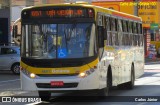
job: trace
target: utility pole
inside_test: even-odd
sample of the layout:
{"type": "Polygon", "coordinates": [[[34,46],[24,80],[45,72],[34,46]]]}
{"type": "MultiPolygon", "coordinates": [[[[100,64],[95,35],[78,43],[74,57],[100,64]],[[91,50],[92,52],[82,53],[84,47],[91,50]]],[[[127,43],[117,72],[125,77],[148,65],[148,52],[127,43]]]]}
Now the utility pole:
{"type": "Polygon", "coordinates": [[[47,0],[42,0],[43,5],[44,4],[47,4],[48,3],[47,0]]]}
{"type": "Polygon", "coordinates": [[[26,0],[26,6],[34,6],[34,0],[26,0]]]}
{"type": "MultiPolygon", "coordinates": [[[[12,32],[11,34],[12,30],[11,32],[12,29],[10,29],[11,27],[10,28],[12,20],[12,19],[13,18],[9,18],[9,27],[10,27],[9,30],[10,34],[9,32],[8,41],[10,43],[14,42],[13,41],[12,32]]],[[[8,0],[9,9],[10,13],[10,15],[9,13],[10,17],[12,17],[12,0],[8,0]]]]}
{"type": "Polygon", "coordinates": [[[133,0],[133,2],[137,5],[134,5],[134,15],[137,16],[138,16],[138,1],[140,0],[133,0]]]}

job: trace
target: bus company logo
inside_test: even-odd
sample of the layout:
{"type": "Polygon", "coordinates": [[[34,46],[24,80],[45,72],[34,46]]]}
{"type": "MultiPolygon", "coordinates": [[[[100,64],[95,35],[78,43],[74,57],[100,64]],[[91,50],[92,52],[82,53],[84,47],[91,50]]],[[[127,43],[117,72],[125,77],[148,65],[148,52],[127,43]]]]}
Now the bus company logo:
{"type": "Polygon", "coordinates": [[[11,102],[11,97],[2,97],[2,102],[11,102]]]}
{"type": "Polygon", "coordinates": [[[52,70],[52,73],[70,73],[70,71],[68,70],[52,70]]]}
{"type": "Polygon", "coordinates": [[[42,73],[50,73],[52,71],[48,70],[42,70],[42,73]]]}

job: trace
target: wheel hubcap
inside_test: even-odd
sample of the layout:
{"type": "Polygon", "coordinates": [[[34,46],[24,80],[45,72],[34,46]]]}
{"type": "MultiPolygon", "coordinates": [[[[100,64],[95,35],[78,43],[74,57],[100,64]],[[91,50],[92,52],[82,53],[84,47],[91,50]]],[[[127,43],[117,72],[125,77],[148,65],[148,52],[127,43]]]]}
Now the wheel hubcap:
{"type": "Polygon", "coordinates": [[[20,71],[20,69],[18,65],[17,64],[14,68],[14,72],[17,73],[21,72],[20,71]]]}

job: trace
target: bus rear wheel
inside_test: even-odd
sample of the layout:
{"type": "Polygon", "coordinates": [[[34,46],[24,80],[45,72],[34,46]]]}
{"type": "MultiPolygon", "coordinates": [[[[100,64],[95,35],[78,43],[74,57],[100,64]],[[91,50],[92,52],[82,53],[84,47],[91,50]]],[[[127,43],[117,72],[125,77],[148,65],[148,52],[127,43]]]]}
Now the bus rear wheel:
{"type": "Polygon", "coordinates": [[[134,66],[132,64],[131,71],[131,81],[127,82],[125,85],[127,89],[133,89],[134,88],[135,76],[134,70],[134,66]]]}
{"type": "Polygon", "coordinates": [[[38,91],[39,97],[40,97],[42,101],[49,101],[51,97],[51,93],[47,91],[38,91]]]}
{"type": "Polygon", "coordinates": [[[121,89],[133,89],[134,88],[135,74],[134,69],[134,65],[132,65],[131,68],[131,74],[130,78],[131,80],[129,82],[118,85],[118,88],[121,89]]]}

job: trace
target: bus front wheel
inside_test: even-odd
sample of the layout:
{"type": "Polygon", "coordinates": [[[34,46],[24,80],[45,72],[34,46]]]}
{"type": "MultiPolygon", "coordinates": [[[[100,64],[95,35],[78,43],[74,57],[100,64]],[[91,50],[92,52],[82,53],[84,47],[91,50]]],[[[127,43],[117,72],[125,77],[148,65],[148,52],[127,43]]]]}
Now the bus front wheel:
{"type": "Polygon", "coordinates": [[[108,75],[107,73],[106,83],[106,87],[100,90],[99,92],[99,96],[109,96],[109,92],[111,87],[112,87],[112,73],[109,71],[108,75]]]}
{"type": "Polygon", "coordinates": [[[47,91],[38,91],[39,97],[40,97],[42,101],[49,101],[51,97],[51,93],[47,91]]]}

